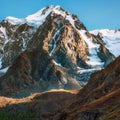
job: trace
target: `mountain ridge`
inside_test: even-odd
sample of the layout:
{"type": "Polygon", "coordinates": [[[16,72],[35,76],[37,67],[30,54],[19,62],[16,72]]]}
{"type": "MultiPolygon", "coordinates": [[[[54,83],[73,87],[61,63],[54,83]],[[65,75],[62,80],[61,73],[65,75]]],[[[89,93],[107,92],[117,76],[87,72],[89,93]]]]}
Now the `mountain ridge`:
{"type": "Polygon", "coordinates": [[[0,57],[1,69],[1,81],[0,83],[2,92],[6,90],[6,87],[8,87],[8,93],[11,88],[11,85],[14,84],[13,90],[12,91],[16,93],[19,92],[17,85],[21,88],[20,91],[23,90],[25,91],[26,89],[31,88],[32,83],[36,84],[38,82],[44,86],[46,86],[45,89],[46,90],[54,88],[51,83],[51,81],[56,84],[57,88],[61,88],[70,89],[74,87],[70,86],[78,86],[74,88],[83,87],[86,84],[90,77],[92,73],[99,70],[103,68],[116,58],[107,48],[104,44],[101,37],[89,33],[83,23],[79,20],[77,16],[71,14],[59,6],[48,6],[34,14],[29,16],[24,19],[30,20],[30,24],[20,22],[14,22],[18,24],[11,24],[11,21],[8,20],[11,19],[13,23],[14,19],[9,17],[7,19],[0,23],[0,38],[1,50],[0,54],[1,58],[0,57]],[[27,69],[29,65],[31,71],[28,76],[27,69]],[[15,69],[19,71],[14,71],[14,63],[17,63],[15,69]],[[28,56],[36,56],[33,60],[28,56]],[[44,57],[45,61],[41,61],[41,57],[46,56],[44,57]],[[50,65],[46,63],[50,58],[50,65]],[[33,63],[39,67],[34,67],[33,63]],[[19,68],[19,63],[22,63],[20,67],[19,68]],[[42,51],[45,55],[41,54],[42,51]],[[45,75],[41,75],[42,72],[45,75]],[[38,55],[33,55],[33,53],[38,55]],[[49,74],[52,72],[54,74],[49,74]],[[35,19],[32,18],[35,17],[35,19]],[[26,64],[26,66],[23,65],[26,64]],[[16,77],[17,74],[17,79],[16,77]]]}

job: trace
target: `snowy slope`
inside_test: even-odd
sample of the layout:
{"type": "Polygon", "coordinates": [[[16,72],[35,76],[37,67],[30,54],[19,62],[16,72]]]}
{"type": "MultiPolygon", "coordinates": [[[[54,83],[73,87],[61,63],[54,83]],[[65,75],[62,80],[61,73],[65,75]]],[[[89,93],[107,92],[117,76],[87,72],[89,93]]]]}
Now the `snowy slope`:
{"type": "Polygon", "coordinates": [[[88,57],[89,61],[88,59],[87,64],[93,67],[103,67],[104,63],[100,61],[102,60],[99,58],[97,53],[100,46],[100,45],[95,43],[92,41],[92,37],[90,38],[89,39],[85,33],[87,32],[84,30],[80,30],[79,33],[80,33],[82,37],[85,41],[87,45],[89,50],[89,56],[88,57]]]}
{"type": "Polygon", "coordinates": [[[24,21],[26,20],[17,18],[10,16],[8,16],[5,20],[9,21],[10,23],[14,25],[23,24],[26,22],[24,21]]]}
{"type": "Polygon", "coordinates": [[[120,31],[116,30],[102,29],[104,30],[97,30],[91,31],[89,32],[95,35],[97,35],[99,33],[101,37],[104,42],[106,47],[108,48],[110,52],[114,54],[116,57],[120,55],[120,31]]]}
{"type": "Polygon", "coordinates": [[[44,8],[34,14],[27,16],[25,19],[28,24],[33,25],[40,26],[42,23],[43,25],[43,23],[48,15],[50,14],[53,9],[53,6],[48,7],[50,8],[44,8]]]}

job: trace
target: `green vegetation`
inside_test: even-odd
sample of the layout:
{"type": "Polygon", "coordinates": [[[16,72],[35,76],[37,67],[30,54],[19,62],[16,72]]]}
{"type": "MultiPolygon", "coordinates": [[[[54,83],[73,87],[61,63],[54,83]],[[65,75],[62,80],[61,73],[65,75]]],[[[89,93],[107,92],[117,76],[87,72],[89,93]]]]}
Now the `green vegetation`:
{"type": "Polygon", "coordinates": [[[35,114],[36,113],[32,112],[18,113],[16,114],[8,112],[2,110],[1,112],[0,110],[0,120],[21,120],[28,119],[31,118],[29,119],[35,118],[35,114]]]}
{"type": "Polygon", "coordinates": [[[114,108],[109,110],[109,112],[108,112],[104,115],[102,117],[101,116],[99,120],[120,120],[120,106],[119,105],[117,106],[118,105],[114,106],[114,108]]]}
{"type": "MultiPolygon", "coordinates": [[[[110,112],[110,113],[106,114],[100,118],[100,120],[117,120],[120,119],[120,117],[118,114],[115,110],[114,112],[110,112]]],[[[120,112],[120,111],[119,111],[120,112]]],[[[119,114],[120,114],[120,113],[119,114]]]]}

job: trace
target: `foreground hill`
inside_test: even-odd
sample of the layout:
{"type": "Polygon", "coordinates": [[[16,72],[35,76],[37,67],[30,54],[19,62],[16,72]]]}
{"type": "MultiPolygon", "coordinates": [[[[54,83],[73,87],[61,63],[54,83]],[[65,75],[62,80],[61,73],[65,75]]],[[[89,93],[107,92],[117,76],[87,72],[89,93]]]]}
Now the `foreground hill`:
{"type": "Polygon", "coordinates": [[[40,94],[35,94],[29,97],[23,99],[19,99],[19,100],[1,97],[0,100],[2,101],[1,104],[1,116],[7,118],[9,115],[9,118],[13,119],[12,116],[16,117],[17,119],[22,118],[23,120],[26,118],[34,118],[42,120],[119,120],[120,118],[120,61],[120,57],[117,58],[117,59],[110,64],[104,69],[92,75],[90,80],[86,86],[80,90],[78,91],[67,91],[63,90],[59,91],[53,91],[47,92],[40,94]]]}

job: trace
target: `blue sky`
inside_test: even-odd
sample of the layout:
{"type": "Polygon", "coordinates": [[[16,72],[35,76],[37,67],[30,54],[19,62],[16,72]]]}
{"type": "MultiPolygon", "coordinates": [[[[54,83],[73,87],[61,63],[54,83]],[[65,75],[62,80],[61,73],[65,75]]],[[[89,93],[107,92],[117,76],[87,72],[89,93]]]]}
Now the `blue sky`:
{"type": "Polygon", "coordinates": [[[23,18],[27,16],[36,12],[42,8],[48,5],[59,5],[70,12],[71,13],[76,14],[83,23],[84,23],[88,30],[99,29],[105,28],[112,29],[120,29],[120,0],[1,0],[0,5],[0,21],[1,21],[8,16],[12,16],[20,18],[23,18]]]}

